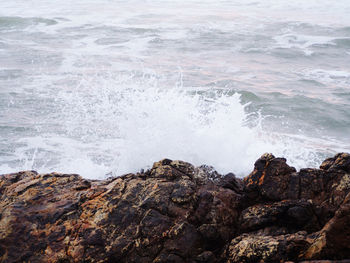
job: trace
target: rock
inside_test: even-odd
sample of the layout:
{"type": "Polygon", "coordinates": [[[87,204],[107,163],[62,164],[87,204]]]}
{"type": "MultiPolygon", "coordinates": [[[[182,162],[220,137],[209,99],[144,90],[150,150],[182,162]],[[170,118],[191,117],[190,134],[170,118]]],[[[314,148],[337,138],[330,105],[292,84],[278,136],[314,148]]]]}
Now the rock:
{"type": "Polygon", "coordinates": [[[22,172],[0,176],[0,262],[199,262],[317,262],[323,259],[332,262],[343,262],[350,257],[350,185],[349,154],[342,153],[324,161],[319,169],[302,169],[298,172],[287,164],[285,158],[276,158],[271,154],[266,154],[256,161],[253,172],[242,181],[233,174],[221,175],[211,167],[205,165],[197,167],[185,162],[166,159],[156,162],[150,170],[103,180],[87,180],[73,174],[39,174],[33,171],[22,172]]]}
{"type": "Polygon", "coordinates": [[[315,236],[312,242],[312,244],[305,253],[304,258],[308,259],[337,258],[350,258],[350,191],[347,195],[340,208],[336,211],[335,215],[315,236]]]}
{"type": "Polygon", "coordinates": [[[197,256],[197,257],[195,261],[201,263],[205,263],[216,262],[216,258],[214,254],[210,251],[206,251],[204,252],[197,256]]]}
{"type": "Polygon", "coordinates": [[[287,260],[298,260],[298,256],[309,244],[306,240],[306,234],[301,232],[290,235],[272,236],[264,236],[252,234],[244,234],[233,239],[228,246],[224,254],[223,258],[227,258],[224,262],[230,263],[237,262],[247,263],[254,262],[283,262],[287,260]]]}
{"type": "Polygon", "coordinates": [[[348,153],[339,153],[334,156],[334,157],[326,159],[320,166],[320,169],[329,171],[336,170],[342,170],[348,173],[350,173],[350,154],[348,153]]]}
{"type": "MultiPolygon", "coordinates": [[[[184,162],[165,159],[154,164],[152,169],[142,174],[129,174],[122,177],[101,181],[88,181],[77,175],[51,174],[41,175],[31,172],[0,176],[0,209],[1,213],[0,226],[0,257],[2,262],[34,261],[39,262],[193,262],[210,262],[216,259],[222,247],[236,231],[239,213],[236,207],[239,203],[240,195],[229,188],[224,188],[215,183],[209,174],[201,170],[202,181],[195,177],[193,165],[184,162]],[[206,233],[209,228],[212,233],[206,233]]],[[[235,178],[230,178],[228,184],[236,187],[235,178]]]]}
{"type": "MultiPolygon", "coordinates": [[[[304,261],[300,261],[300,263],[350,263],[350,259],[348,260],[316,260],[304,261]]],[[[293,263],[292,261],[291,263],[293,263]]]]}
{"type": "MultiPolygon", "coordinates": [[[[284,201],[266,204],[258,204],[249,207],[242,212],[240,222],[241,232],[248,232],[273,226],[278,226],[286,233],[293,233],[300,230],[304,230],[308,232],[314,232],[321,229],[317,216],[314,211],[312,203],[302,200],[294,201],[296,200],[290,200],[288,201],[284,201]]],[[[276,232],[276,228],[272,231],[276,232]]]]}
{"type": "Polygon", "coordinates": [[[245,192],[249,195],[250,199],[260,199],[274,201],[279,201],[285,199],[298,199],[299,186],[297,176],[293,175],[296,171],[294,167],[290,167],[286,162],[286,159],[282,158],[276,158],[271,154],[264,154],[261,158],[256,161],[254,166],[254,170],[249,176],[244,179],[245,187],[245,192]]]}

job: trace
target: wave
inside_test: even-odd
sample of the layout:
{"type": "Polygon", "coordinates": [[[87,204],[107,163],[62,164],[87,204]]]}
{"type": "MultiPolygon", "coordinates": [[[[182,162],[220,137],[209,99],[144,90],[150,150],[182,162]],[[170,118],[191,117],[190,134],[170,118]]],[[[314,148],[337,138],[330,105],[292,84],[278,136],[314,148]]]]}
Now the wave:
{"type": "Polygon", "coordinates": [[[0,16],[0,31],[1,31],[22,30],[30,26],[33,26],[42,24],[48,26],[57,24],[57,21],[53,19],[49,19],[38,17],[28,17],[10,16],[6,17],[4,16],[0,16]]]}
{"type": "Polygon", "coordinates": [[[74,89],[62,86],[61,91],[56,94],[56,113],[45,121],[48,126],[58,128],[49,132],[44,130],[32,136],[20,139],[12,157],[0,169],[0,173],[9,172],[9,168],[16,169],[34,169],[44,172],[55,171],[77,173],[90,178],[103,178],[106,174],[120,175],[127,172],[135,172],[162,158],[179,159],[191,162],[197,165],[204,164],[212,165],[221,173],[233,172],[241,176],[247,175],[251,170],[254,162],[261,154],[268,152],[287,157],[291,164],[297,167],[316,166],[329,150],[324,141],[268,131],[261,127],[265,117],[257,111],[248,113],[249,103],[242,103],[240,94],[233,91],[223,89],[182,87],[181,78],[174,88],[157,87],[157,78],[151,76],[135,77],[122,76],[107,79],[101,76],[92,76],[83,78],[74,89]]]}

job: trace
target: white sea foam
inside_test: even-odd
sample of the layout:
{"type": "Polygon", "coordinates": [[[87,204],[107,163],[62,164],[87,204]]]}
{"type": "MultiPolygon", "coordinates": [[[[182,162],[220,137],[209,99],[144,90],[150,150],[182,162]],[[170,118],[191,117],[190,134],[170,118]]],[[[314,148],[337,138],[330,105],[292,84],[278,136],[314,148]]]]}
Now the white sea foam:
{"type": "Polygon", "coordinates": [[[274,48],[283,48],[288,49],[295,48],[299,49],[303,52],[308,56],[313,54],[313,52],[310,48],[317,45],[319,46],[322,45],[337,45],[333,42],[337,39],[333,37],[324,36],[300,35],[298,35],[289,33],[287,34],[275,36],[273,39],[276,41],[274,48]]]}
{"type": "Polygon", "coordinates": [[[120,120],[121,135],[124,145],[121,151],[120,158],[116,161],[118,174],[148,165],[154,161],[166,157],[172,159],[182,159],[198,165],[205,164],[213,165],[220,173],[234,172],[242,176],[248,174],[252,169],[252,165],[259,156],[267,151],[289,158],[289,162],[299,168],[307,165],[315,166],[319,160],[315,153],[315,146],[311,147],[305,138],[296,140],[289,135],[276,134],[262,130],[260,124],[261,116],[252,123],[248,121],[248,115],[245,110],[245,105],[241,105],[239,93],[231,95],[226,92],[218,92],[208,91],[191,93],[187,91],[150,89],[139,91],[133,91],[131,99],[123,102],[122,107],[125,111],[120,120]]]}
{"type": "MultiPolygon", "coordinates": [[[[181,82],[173,88],[158,87],[157,80],[154,76],[148,75],[139,80],[133,76],[121,76],[110,78],[94,76],[85,76],[74,90],[63,88],[57,95],[57,102],[63,107],[57,114],[57,121],[62,127],[61,135],[42,132],[40,136],[24,138],[17,142],[24,146],[17,148],[14,154],[21,162],[20,169],[34,169],[42,172],[57,171],[71,173],[78,173],[88,178],[103,178],[108,174],[119,175],[129,172],[135,172],[143,168],[149,168],[153,162],[165,158],[185,160],[196,165],[207,164],[212,165],[221,173],[233,172],[241,176],[246,175],[252,170],[254,161],[265,152],[272,152],[277,155],[287,157],[290,164],[294,165],[298,168],[317,165],[320,159],[315,152],[318,148],[324,151],[326,142],[318,140],[310,141],[306,138],[295,138],[287,134],[278,134],[261,128],[262,117],[257,115],[253,118],[245,109],[247,105],[241,103],[240,95],[226,90],[182,87],[181,82]]],[[[0,173],[9,171],[9,167],[6,165],[0,168],[0,173]]]]}
{"type": "Polygon", "coordinates": [[[315,69],[306,69],[301,72],[301,73],[306,79],[310,79],[313,80],[326,84],[348,85],[350,84],[350,72],[346,71],[338,70],[315,69]]]}
{"type": "Polygon", "coordinates": [[[34,9],[31,1],[13,0],[0,2],[0,17],[12,17],[10,29],[3,28],[0,45],[0,68],[9,69],[2,74],[0,105],[0,135],[6,138],[0,146],[0,173],[24,169],[35,169],[41,172],[57,171],[81,174],[90,178],[100,178],[108,174],[118,175],[144,168],[162,158],[181,159],[199,165],[203,163],[213,165],[220,173],[233,172],[244,176],[252,170],[254,161],[265,151],[288,158],[288,162],[296,167],[317,166],[322,158],[337,150],[350,149],[346,143],[348,136],[347,115],[348,89],[350,78],[348,74],[347,47],[350,6],[347,0],[293,0],[234,0],[230,1],[130,0],[125,1],[95,0],[48,0],[36,1],[34,9]],[[287,95],[298,99],[299,94],[329,102],[324,112],[331,111],[325,117],[320,113],[303,117],[315,109],[287,99],[285,106],[278,102],[287,95]],[[289,108],[295,109],[284,120],[289,120],[288,130],[297,129],[298,136],[283,133],[282,114],[289,108]],[[338,98],[332,93],[336,88],[341,91],[343,105],[341,109],[330,104],[338,98]],[[251,93],[253,107],[246,106],[237,91],[251,93]],[[341,143],[330,139],[315,139],[321,135],[339,136],[341,143]],[[325,131],[304,134],[300,127],[325,131]],[[326,85],[305,82],[297,83],[299,79],[314,80],[326,85]],[[275,121],[270,129],[267,114],[271,114],[275,121]],[[19,73],[13,78],[9,70],[19,73]],[[269,92],[280,94],[274,98],[269,92]]]}

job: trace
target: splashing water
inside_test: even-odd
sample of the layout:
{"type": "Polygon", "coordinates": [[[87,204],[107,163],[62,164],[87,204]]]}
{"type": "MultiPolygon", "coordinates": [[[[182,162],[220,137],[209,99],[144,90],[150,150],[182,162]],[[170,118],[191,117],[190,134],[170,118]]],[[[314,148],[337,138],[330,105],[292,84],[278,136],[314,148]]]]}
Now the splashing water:
{"type": "MultiPolygon", "coordinates": [[[[292,164],[298,167],[314,165],[320,158],[314,148],[301,148],[305,139],[297,140],[289,135],[274,134],[263,130],[261,124],[264,118],[254,112],[248,113],[247,108],[250,103],[242,104],[241,94],[221,89],[193,88],[187,87],[159,88],[157,78],[153,76],[138,78],[134,76],[94,76],[82,77],[74,90],[63,86],[56,96],[55,105],[59,105],[44,122],[44,126],[37,128],[41,131],[39,136],[34,136],[19,139],[23,146],[15,149],[22,169],[36,169],[43,172],[58,170],[62,172],[79,173],[88,178],[102,178],[107,175],[119,175],[129,172],[135,172],[142,168],[148,168],[155,161],[165,158],[185,160],[196,165],[206,164],[212,165],[221,173],[234,172],[242,177],[249,173],[255,160],[266,151],[287,157],[292,164]],[[47,127],[56,127],[56,131],[46,132],[47,127]]],[[[2,166],[4,172],[11,167],[2,166]]]]}
{"type": "Polygon", "coordinates": [[[278,0],[188,1],[139,1],[82,0],[40,1],[33,9],[30,2],[22,0],[0,2],[0,174],[30,169],[46,172],[53,171],[75,173],[91,178],[102,178],[107,174],[118,175],[148,167],[161,158],[181,159],[199,165],[208,163],[222,173],[233,172],[240,176],[246,175],[252,170],[254,161],[263,153],[268,152],[288,158],[288,163],[298,168],[318,166],[321,160],[337,152],[350,150],[350,69],[349,65],[350,51],[350,6],[347,0],[333,1],[329,0],[291,1],[278,0]]]}

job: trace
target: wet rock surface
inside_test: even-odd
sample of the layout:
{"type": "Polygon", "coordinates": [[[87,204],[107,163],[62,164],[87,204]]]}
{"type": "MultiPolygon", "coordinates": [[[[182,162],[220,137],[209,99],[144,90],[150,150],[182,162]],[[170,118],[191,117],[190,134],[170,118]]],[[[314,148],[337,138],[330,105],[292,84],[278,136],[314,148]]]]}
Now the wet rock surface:
{"type": "Polygon", "coordinates": [[[86,180],[75,174],[39,174],[33,171],[22,172],[0,176],[0,262],[7,262],[284,262],[349,262],[350,256],[350,154],[341,153],[324,161],[318,169],[303,169],[298,172],[287,164],[285,158],[276,158],[271,154],[266,154],[256,161],[253,172],[244,179],[235,178],[234,174],[220,175],[212,167],[206,166],[195,167],[189,163],[165,159],[155,163],[149,171],[103,180],[86,180]]]}

